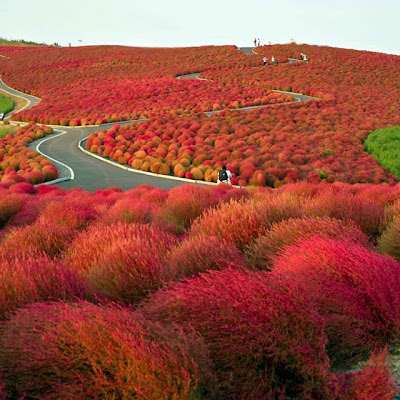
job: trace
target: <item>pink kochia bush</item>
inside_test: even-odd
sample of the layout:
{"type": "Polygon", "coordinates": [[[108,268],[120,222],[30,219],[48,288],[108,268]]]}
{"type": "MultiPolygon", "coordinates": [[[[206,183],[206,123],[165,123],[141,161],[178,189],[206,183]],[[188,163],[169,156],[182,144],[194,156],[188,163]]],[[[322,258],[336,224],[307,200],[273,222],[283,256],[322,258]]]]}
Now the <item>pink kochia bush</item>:
{"type": "Polygon", "coordinates": [[[38,303],[20,311],[4,325],[4,333],[1,339],[1,358],[0,365],[4,372],[8,388],[16,398],[65,399],[135,399],[162,400],[213,399],[215,386],[206,350],[201,340],[193,335],[186,335],[179,329],[168,329],[147,321],[138,314],[114,307],[100,307],[83,302],[75,304],[53,303],[38,303]]]}
{"type": "Polygon", "coordinates": [[[137,302],[163,285],[169,279],[165,261],[165,254],[176,242],[176,238],[170,234],[151,227],[147,225],[118,223],[107,227],[96,226],[78,236],[67,252],[64,259],[71,269],[77,271],[87,279],[90,287],[96,295],[112,300],[129,304],[137,302]]]}
{"type": "Polygon", "coordinates": [[[325,318],[328,341],[328,349],[333,365],[342,366],[366,358],[372,349],[398,343],[400,336],[400,265],[391,257],[380,255],[353,241],[345,240],[334,240],[326,238],[314,237],[285,248],[274,264],[270,274],[271,284],[278,287],[307,292],[311,302],[325,318]]]}
{"type": "Polygon", "coordinates": [[[269,287],[269,276],[265,272],[254,273],[235,270],[228,268],[222,271],[213,271],[154,294],[143,306],[141,310],[146,317],[167,324],[177,324],[189,330],[193,328],[201,334],[210,350],[221,387],[224,391],[224,399],[298,398],[305,399],[333,399],[330,385],[329,360],[325,352],[325,340],[323,320],[302,295],[295,291],[280,292],[269,287]]]}
{"type": "Polygon", "coordinates": [[[88,291],[84,280],[78,276],[76,272],[70,270],[59,261],[52,260],[47,256],[43,254],[37,254],[33,256],[27,257],[21,255],[12,257],[4,257],[0,258],[0,319],[3,320],[16,309],[35,302],[50,300],[67,299],[72,300],[76,298],[86,299],[88,295],[88,291]]]}
{"type": "Polygon", "coordinates": [[[301,239],[305,239],[314,235],[336,239],[349,239],[367,246],[369,245],[369,238],[351,221],[341,221],[333,218],[323,217],[315,217],[313,218],[289,219],[273,225],[271,229],[264,235],[260,237],[246,249],[246,256],[249,263],[254,268],[266,270],[270,269],[275,255],[281,249],[285,246],[291,245],[294,242],[301,239]]]}

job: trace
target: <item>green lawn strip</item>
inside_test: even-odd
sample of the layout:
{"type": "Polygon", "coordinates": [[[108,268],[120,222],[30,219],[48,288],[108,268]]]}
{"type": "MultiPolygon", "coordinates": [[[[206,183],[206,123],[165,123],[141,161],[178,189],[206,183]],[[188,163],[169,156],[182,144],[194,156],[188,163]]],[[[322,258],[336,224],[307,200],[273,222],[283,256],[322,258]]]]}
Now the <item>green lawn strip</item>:
{"type": "Polygon", "coordinates": [[[11,98],[0,95],[0,113],[2,113],[6,114],[14,109],[15,105],[14,101],[11,98]]]}
{"type": "Polygon", "coordinates": [[[0,126],[0,138],[4,138],[6,135],[10,133],[14,133],[14,132],[16,128],[12,126],[8,126],[6,127],[0,126]]]}
{"type": "Polygon", "coordinates": [[[378,163],[384,167],[398,178],[400,178],[400,126],[396,126],[372,132],[368,137],[364,143],[364,149],[370,154],[377,159],[378,163]]]}

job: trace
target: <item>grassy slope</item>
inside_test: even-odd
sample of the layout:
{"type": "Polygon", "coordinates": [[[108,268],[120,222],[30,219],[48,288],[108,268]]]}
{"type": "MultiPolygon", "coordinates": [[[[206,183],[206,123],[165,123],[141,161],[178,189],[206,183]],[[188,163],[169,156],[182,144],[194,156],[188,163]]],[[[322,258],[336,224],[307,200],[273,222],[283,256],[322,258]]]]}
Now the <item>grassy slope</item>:
{"type": "Polygon", "coordinates": [[[400,178],[400,126],[398,126],[375,131],[370,134],[364,144],[364,147],[367,152],[376,158],[378,162],[397,177],[400,178]]]}
{"type": "Polygon", "coordinates": [[[20,40],[9,40],[0,37],[0,46],[48,46],[48,44],[44,43],[39,43],[31,41],[26,41],[22,39],[20,40]]]}
{"type": "Polygon", "coordinates": [[[11,98],[0,95],[0,113],[2,113],[6,114],[14,109],[15,105],[14,101],[11,98]]]}

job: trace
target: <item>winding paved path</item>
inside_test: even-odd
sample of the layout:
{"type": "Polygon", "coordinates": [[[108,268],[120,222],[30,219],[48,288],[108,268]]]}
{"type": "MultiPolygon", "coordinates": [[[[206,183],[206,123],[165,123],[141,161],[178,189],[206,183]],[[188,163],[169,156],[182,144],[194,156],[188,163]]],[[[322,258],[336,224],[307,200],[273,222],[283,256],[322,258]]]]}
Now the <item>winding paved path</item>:
{"type": "MultiPolygon", "coordinates": [[[[112,186],[117,186],[124,190],[130,189],[142,184],[146,184],[165,189],[170,189],[185,184],[191,183],[191,181],[182,181],[169,179],[129,172],[86,154],[81,151],[78,146],[79,142],[95,131],[111,128],[115,123],[98,126],[74,128],[68,127],[56,127],[54,136],[49,136],[33,143],[29,146],[53,160],[59,170],[61,179],[70,179],[56,184],[56,186],[66,189],[76,187],[91,191],[102,189],[112,186]]],[[[32,108],[40,102],[39,98],[22,93],[9,87],[0,79],[0,89],[15,96],[25,99],[29,102],[23,109],[32,108]]],[[[297,101],[316,100],[315,98],[289,92],[281,92],[296,97],[297,101]]],[[[189,74],[176,78],[183,79],[198,79],[198,74],[189,74]]],[[[238,49],[249,55],[253,54],[253,47],[238,49]]],[[[265,105],[238,109],[242,110],[266,107],[265,105]]],[[[118,122],[121,127],[134,121],[118,122]]],[[[212,111],[204,114],[211,115],[221,111],[212,111]]],[[[11,112],[5,117],[10,118],[11,112]]]]}

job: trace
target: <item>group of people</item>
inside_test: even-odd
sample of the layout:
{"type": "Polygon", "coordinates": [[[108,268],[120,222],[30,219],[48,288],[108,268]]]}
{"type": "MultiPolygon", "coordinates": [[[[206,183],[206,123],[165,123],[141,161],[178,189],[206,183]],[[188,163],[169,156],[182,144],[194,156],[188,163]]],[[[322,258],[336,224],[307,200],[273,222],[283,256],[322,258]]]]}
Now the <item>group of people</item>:
{"type": "MultiPolygon", "coordinates": [[[[268,61],[267,57],[264,56],[263,59],[263,64],[264,68],[268,63],[268,61]]],[[[276,63],[275,57],[273,56],[272,55],[271,61],[272,65],[275,65],[276,63]]]]}
{"type": "Polygon", "coordinates": [[[255,38],[254,41],[254,47],[260,47],[261,45],[260,39],[255,38]]]}

